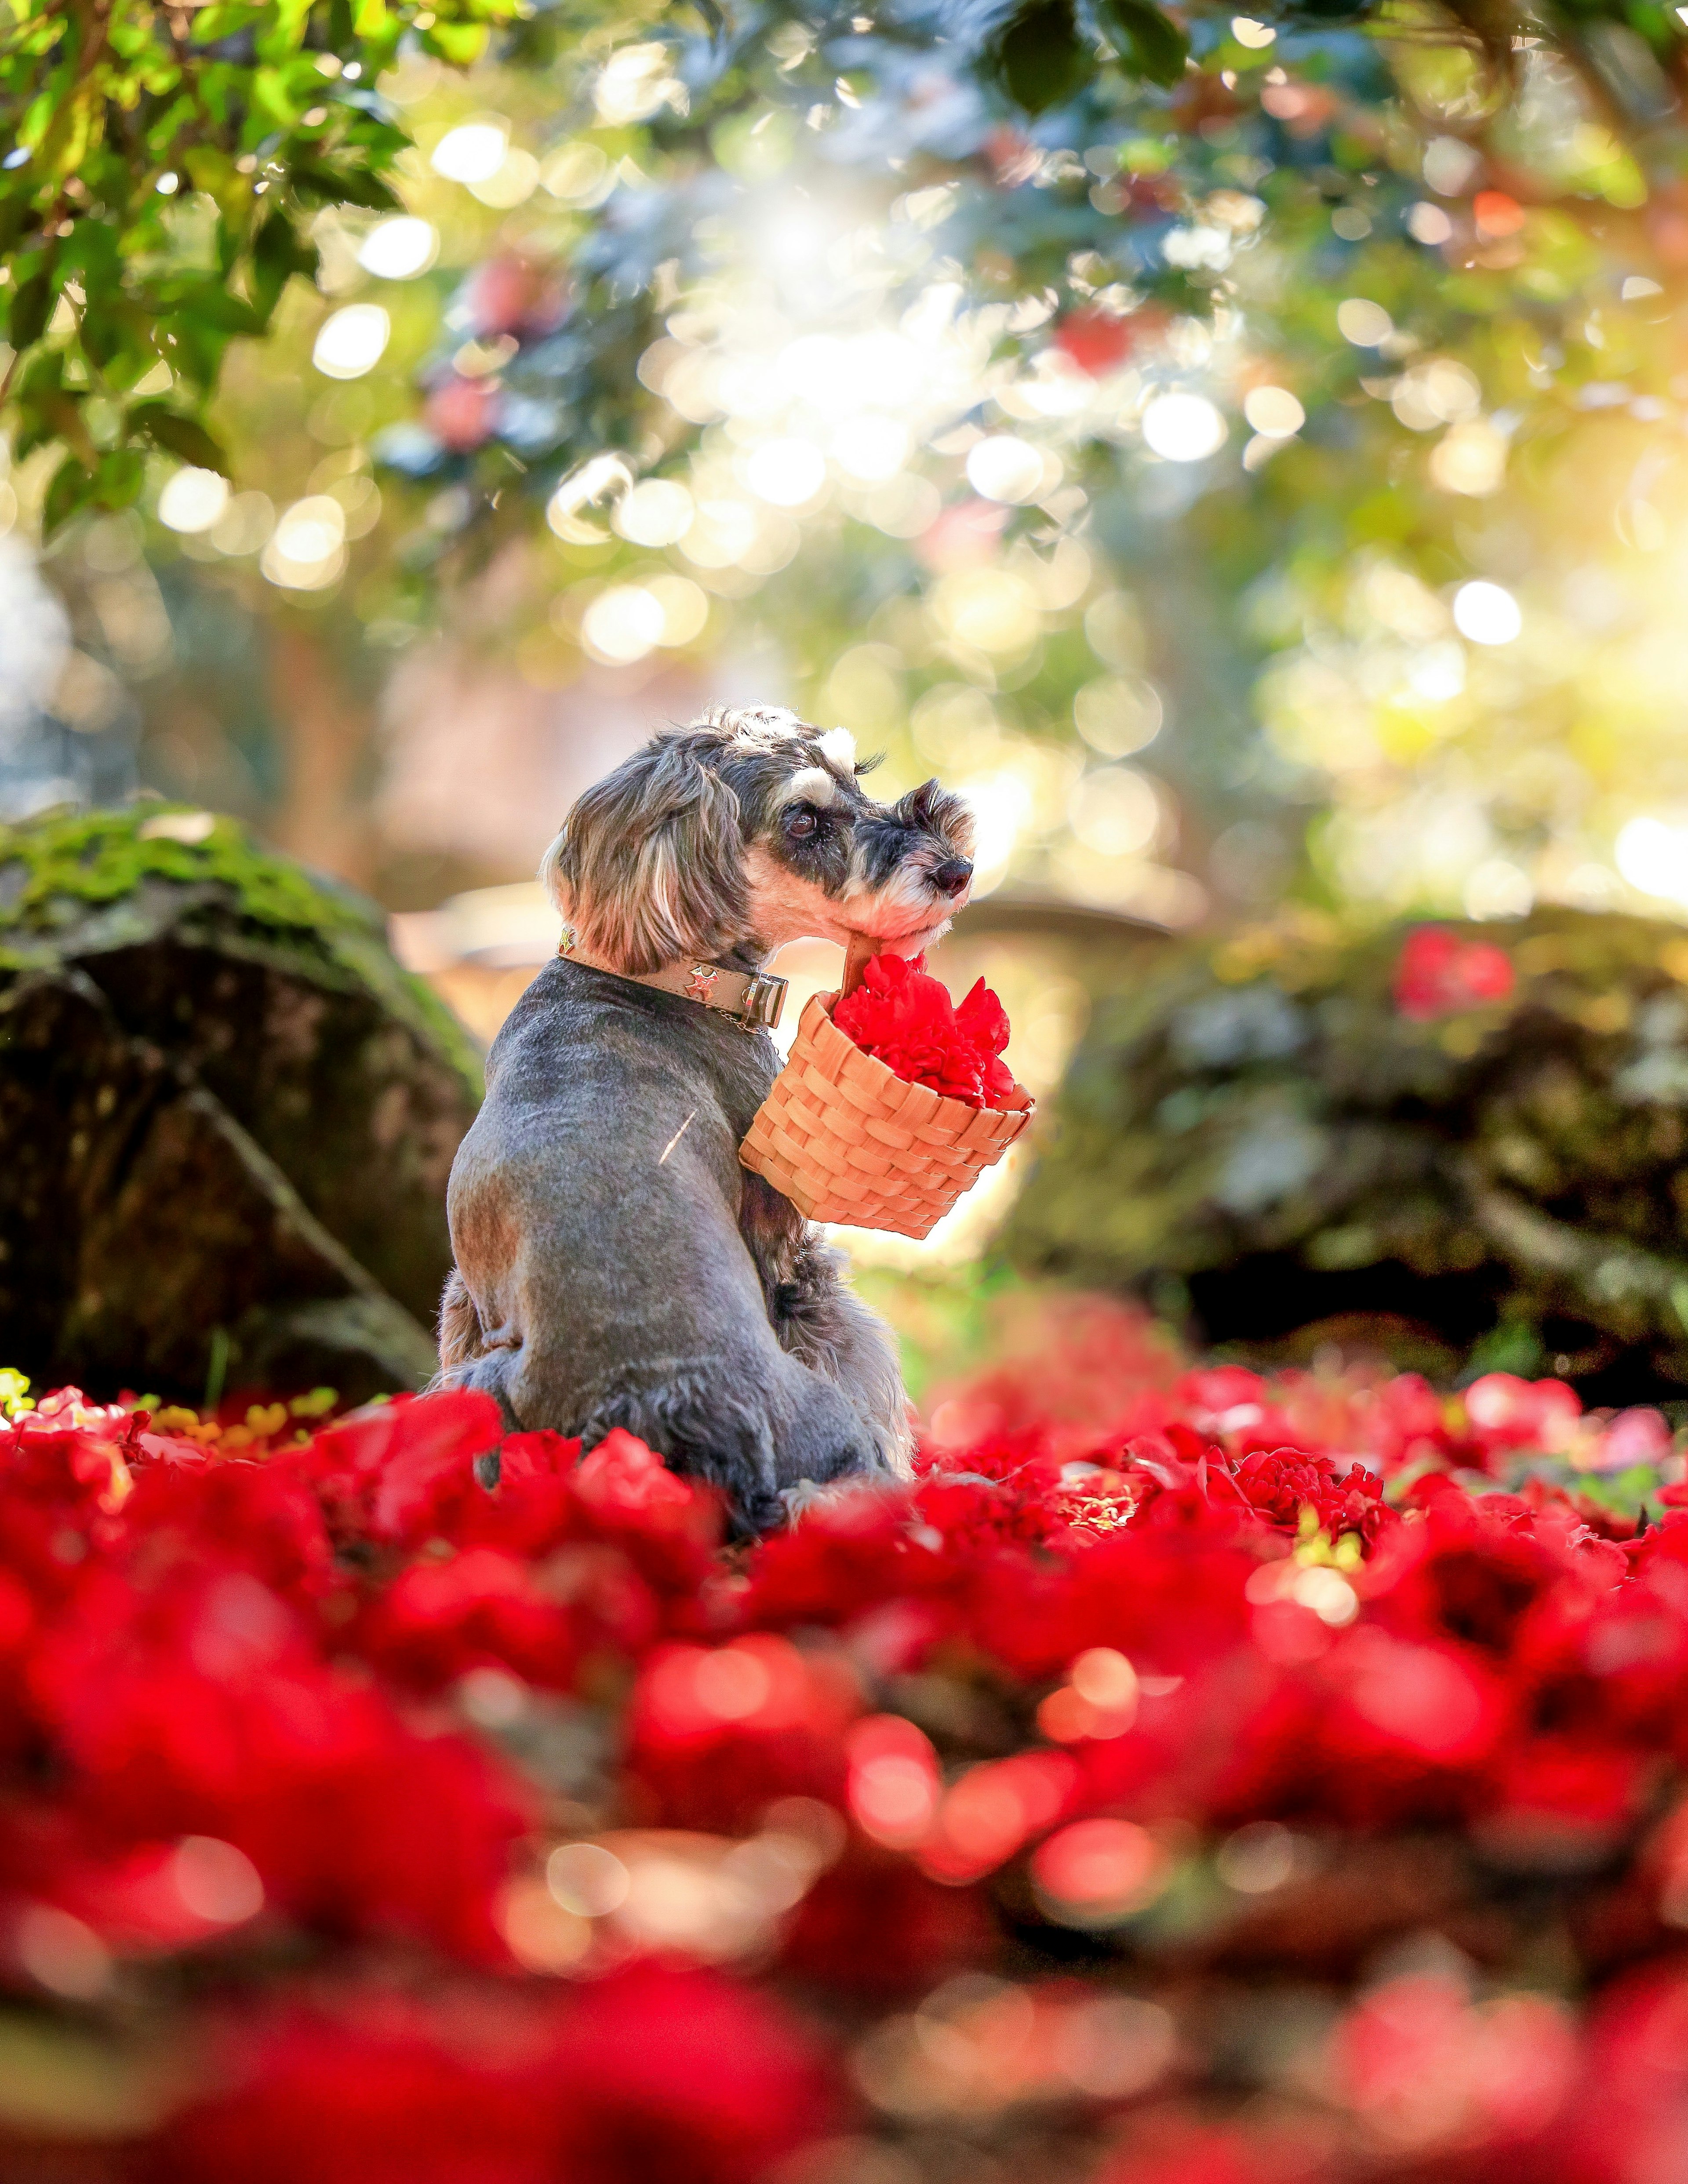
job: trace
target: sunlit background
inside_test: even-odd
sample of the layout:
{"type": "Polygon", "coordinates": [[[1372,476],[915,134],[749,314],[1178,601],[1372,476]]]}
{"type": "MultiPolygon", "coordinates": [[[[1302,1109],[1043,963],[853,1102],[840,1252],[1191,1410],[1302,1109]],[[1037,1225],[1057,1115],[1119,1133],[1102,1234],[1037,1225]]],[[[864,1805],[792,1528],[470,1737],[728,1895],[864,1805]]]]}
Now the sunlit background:
{"type": "MultiPolygon", "coordinates": [[[[35,459],[0,485],[0,800],[9,813],[149,789],[248,816],[269,838],[380,897],[401,950],[487,1039],[556,939],[532,870],[574,794],[655,727],[717,699],[789,702],[884,755],[883,794],[938,773],[978,815],[978,903],[940,969],[998,982],[1016,1021],[1015,1068],[1039,1093],[1054,1086],[1095,989],[1156,938],[1299,898],[1373,916],[1412,908],[1506,920],[1544,900],[1688,916],[1685,437],[1688,377],[1673,312],[1688,221],[1656,192],[1561,64],[1532,52],[1501,119],[1468,50],[1435,41],[1390,48],[1401,113],[1365,130],[1350,74],[1377,64],[1362,42],[1217,15],[1201,28],[1234,101],[1200,114],[1097,98],[1069,125],[1011,131],[933,60],[839,75],[824,106],[778,97],[814,44],[795,20],[766,38],[764,101],[712,125],[702,170],[662,138],[690,109],[671,42],[601,22],[543,65],[454,72],[416,53],[377,86],[415,135],[398,214],[320,213],[319,292],[293,283],[276,342],[237,345],[219,410],[236,476],[155,459],[142,510],[98,518],[38,554],[35,459]],[[612,313],[632,270],[656,304],[622,359],[597,358],[604,431],[579,391],[579,296],[612,313]],[[1158,304],[1148,268],[1206,298],[1201,312],[1158,304]],[[1111,258],[1087,244],[1098,217],[1125,237],[1111,258]]],[[[929,1249],[970,1250],[1015,1174],[1011,1163],[929,1249]]],[[[183,253],[204,248],[205,201],[183,187],[173,205],[183,253]]],[[[799,999],[836,967],[812,948],[787,963],[799,999]]]]}

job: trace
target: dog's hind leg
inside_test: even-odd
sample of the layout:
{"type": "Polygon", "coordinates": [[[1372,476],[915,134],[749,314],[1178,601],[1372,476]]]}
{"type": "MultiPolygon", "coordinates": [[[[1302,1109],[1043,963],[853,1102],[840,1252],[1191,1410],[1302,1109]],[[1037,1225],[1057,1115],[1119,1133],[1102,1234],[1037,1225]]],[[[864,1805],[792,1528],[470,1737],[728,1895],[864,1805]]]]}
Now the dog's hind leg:
{"type": "Polygon", "coordinates": [[[483,1353],[484,1334],[476,1306],[460,1270],[454,1266],[446,1283],[440,1306],[437,1325],[437,1343],[440,1363],[439,1384],[448,1384],[445,1377],[483,1353]]]}
{"type": "MultiPolygon", "coordinates": [[[[477,1306],[460,1272],[454,1266],[444,1287],[438,1321],[439,1366],[426,1393],[476,1388],[492,1396],[499,1406],[505,1431],[521,1430],[521,1424],[506,1393],[504,1383],[510,1357],[510,1345],[503,1343],[488,1344],[477,1306]]],[[[477,1474],[485,1486],[497,1485],[499,1457],[496,1451],[476,1461],[477,1474]]]]}

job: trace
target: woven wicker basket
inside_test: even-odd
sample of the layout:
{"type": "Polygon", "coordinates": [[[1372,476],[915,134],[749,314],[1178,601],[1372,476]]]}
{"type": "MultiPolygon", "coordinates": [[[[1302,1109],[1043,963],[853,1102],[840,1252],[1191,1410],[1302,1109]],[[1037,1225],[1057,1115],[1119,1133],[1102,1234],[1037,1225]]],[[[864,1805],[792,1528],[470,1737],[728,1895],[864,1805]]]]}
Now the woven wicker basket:
{"type": "Polygon", "coordinates": [[[1006,1110],[981,1110],[904,1079],[855,1045],[831,1020],[838,994],[820,994],[806,1004],[788,1061],[754,1120],[740,1149],[740,1162],[788,1196],[808,1217],[923,1238],[989,1167],[995,1164],[1032,1119],[1033,1100],[1017,1083],[1006,1110]]]}

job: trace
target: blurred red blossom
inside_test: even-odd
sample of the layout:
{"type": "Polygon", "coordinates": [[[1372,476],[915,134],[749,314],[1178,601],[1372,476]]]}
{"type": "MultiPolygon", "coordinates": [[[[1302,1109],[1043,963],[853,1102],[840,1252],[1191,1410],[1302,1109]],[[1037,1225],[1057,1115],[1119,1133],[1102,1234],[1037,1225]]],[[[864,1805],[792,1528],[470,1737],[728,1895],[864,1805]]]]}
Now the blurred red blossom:
{"type": "Polygon", "coordinates": [[[1413,931],[1404,943],[1396,969],[1394,985],[1396,1005],[1402,1016],[1420,1021],[1503,1001],[1511,996],[1518,983],[1515,967],[1503,949],[1490,942],[1463,940],[1449,928],[1426,925],[1413,931]]]}
{"type": "Polygon", "coordinates": [[[774,1538],[726,1548],[721,1500],[633,1437],[510,1434],[480,1396],[405,1397],[334,1420],[280,1402],[221,1419],[53,1396],[0,1419],[0,1986],[42,2020],[131,2025],[149,2007],[193,2061],[131,2126],[117,2166],[61,2128],[44,2176],[430,2184],[829,2184],[861,2148],[950,2119],[1021,2131],[1035,2114],[1106,2183],[1657,2184],[1688,2147],[1688,1486],[1664,1412],[1586,1413],[1568,1385],[1490,1373],[1455,1395],[1373,1366],[1272,1373],[1190,1361],[1131,1308],[1078,1298],[1028,1317],[982,1377],[939,1395],[915,1479],[830,1493],[774,1538]],[[1284,2021],[1256,2106],[1217,2122],[1194,2090],[1234,2067],[1233,2023],[1255,2008],[1284,2021]]]}

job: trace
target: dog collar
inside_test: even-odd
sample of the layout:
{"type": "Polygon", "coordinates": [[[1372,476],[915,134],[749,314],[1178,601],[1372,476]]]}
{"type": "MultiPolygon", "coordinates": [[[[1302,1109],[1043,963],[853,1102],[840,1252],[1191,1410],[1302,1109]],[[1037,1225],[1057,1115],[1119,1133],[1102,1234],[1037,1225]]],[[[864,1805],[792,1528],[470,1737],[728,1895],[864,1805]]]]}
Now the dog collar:
{"type": "Polygon", "coordinates": [[[774,1029],[781,1020],[788,981],[766,972],[744,973],[705,961],[674,961],[643,975],[615,971],[581,950],[571,928],[565,926],[558,956],[626,981],[662,990],[725,1015],[742,1030],[774,1029]]]}

